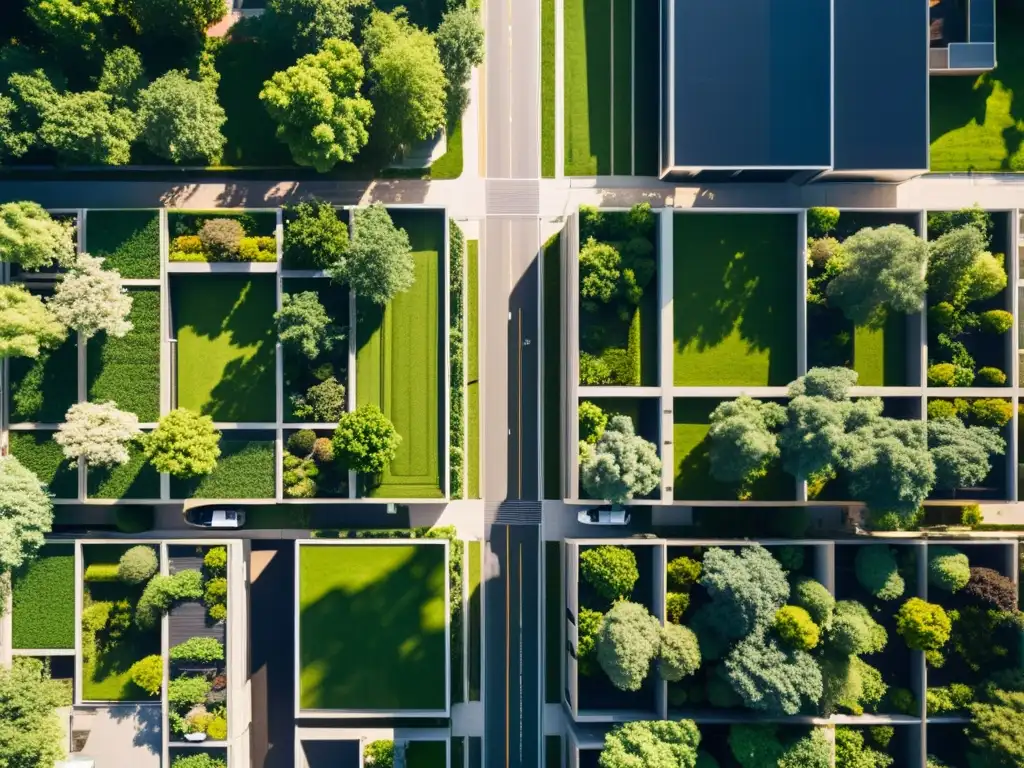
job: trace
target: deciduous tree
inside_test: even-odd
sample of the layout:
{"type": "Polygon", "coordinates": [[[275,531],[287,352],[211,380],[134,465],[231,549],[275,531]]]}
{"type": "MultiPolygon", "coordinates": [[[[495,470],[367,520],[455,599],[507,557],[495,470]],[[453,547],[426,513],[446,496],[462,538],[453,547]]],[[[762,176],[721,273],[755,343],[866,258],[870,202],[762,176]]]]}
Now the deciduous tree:
{"type": "Polygon", "coordinates": [[[74,460],[84,458],[89,467],[109,467],[125,464],[130,458],[128,444],[142,435],[136,414],[119,410],[113,402],[96,403],[92,402],[81,402],[71,406],[65,416],[65,420],[54,435],[54,439],[62,448],[66,458],[74,460]]]}
{"type": "Polygon", "coordinates": [[[740,641],[725,660],[725,669],[733,688],[747,707],[775,715],[795,715],[804,705],[819,702],[824,691],[821,670],[814,658],[804,650],[784,649],[775,639],[767,637],[764,629],[758,629],[740,641]]]}
{"type": "Polygon", "coordinates": [[[49,494],[45,491],[36,475],[21,464],[16,457],[10,455],[0,457],[0,575],[20,567],[34,556],[44,542],[44,535],[50,532],[52,525],[52,503],[49,494]]]}
{"type": "Polygon", "coordinates": [[[114,105],[136,107],[139,93],[146,86],[147,80],[140,55],[131,47],[121,47],[108,52],[105,56],[101,75],[98,84],[98,90],[111,95],[114,105]]]}
{"type": "Polygon", "coordinates": [[[619,600],[604,616],[597,639],[597,658],[599,664],[616,688],[626,691],[638,691],[648,673],[652,661],[658,656],[661,645],[660,625],[657,619],[651,615],[643,605],[619,600]]]}
{"type": "Polygon", "coordinates": [[[131,295],[120,284],[120,274],[114,270],[102,269],[103,259],[82,253],[58,283],[53,296],[48,302],[48,306],[58,320],[87,339],[102,331],[113,337],[124,337],[134,326],[127,320],[133,301],[131,295]]]}
{"type": "Polygon", "coordinates": [[[314,291],[305,291],[297,294],[282,294],[282,308],[274,316],[277,324],[279,339],[285,348],[300,353],[310,360],[314,360],[322,353],[334,349],[346,336],[333,322],[314,291]]]}
{"type": "Polygon", "coordinates": [[[92,51],[103,36],[103,21],[115,11],[115,0],[38,0],[27,5],[28,15],[44,34],[62,49],[92,51]]]}
{"type": "Polygon", "coordinates": [[[141,131],[140,138],[154,154],[177,163],[195,163],[215,165],[220,162],[226,140],[221,129],[226,120],[226,113],[217,100],[216,90],[207,83],[190,79],[184,71],[172,70],[155,80],[138,95],[138,115],[141,131]]]}
{"type": "Polygon", "coordinates": [[[415,281],[415,265],[408,236],[405,230],[395,226],[386,208],[381,203],[374,203],[355,212],[352,239],[346,264],[327,270],[333,279],[341,283],[348,283],[357,295],[380,305],[386,305],[398,294],[409,290],[415,281]]]}
{"type": "Polygon", "coordinates": [[[969,755],[970,768],[1011,768],[1024,764],[1024,679],[1019,671],[1004,673],[982,687],[979,700],[969,705],[971,720],[966,733],[975,752],[969,755]]]}
{"type": "Polygon", "coordinates": [[[744,395],[735,400],[721,403],[711,414],[708,435],[710,442],[709,458],[711,475],[717,480],[745,487],[766,474],[769,467],[780,455],[774,430],[786,421],[785,410],[777,403],[761,402],[744,395]]]}
{"type": "Polygon", "coordinates": [[[76,164],[124,165],[130,161],[131,146],[138,134],[138,123],[130,109],[115,105],[111,96],[101,91],[61,93],[41,111],[42,121],[38,134],[40,141],[54,150],[61,162],[76,164]]]}
{"type": "Polygon", "coordinates": [[[859,546],[855,560],[855,569],[858,582],[874,596],[882,600],[895,600],[903,595],[905,588],[905,581],[899,572],[893,550],[885,544],[859,546]]]}
{"type": "Polygon", "coordinates": [[[628,416],[617,415],[611,418],[604,432],[595,445],[587,445],[585,453],[581,458],[581,477],[584,489],[592,498],[603,499],[619,504],[636,496],[643,496],[652,491],[660,482],[661,462],[655,446],[635,433],[632,421],[628,416]]]}
{"type": "Polygon", "coordinates": [[[1005,453],[1005,441],[997,431],[990,428],[977,426],[967,427],[958,418],[943,418],[929,421],[927,425],[928,444],[936,472],[936,488],[943,490],[954,490],[979,484],[987,477],[991,469],[990,456],[1005,453]]]}
{"type": "Polygon", "coordinates": [[[286,259],[298,266],[319,269],[327,269],[343,264],[349,250],[349,238],[347,225],[329,202],[321,200],[303,201],[287,209],[294,218],[286,222],[286,234],[284,240],[284,254],[286,259]]]}
{"type": "Polygon", "coordinates": [[[54,220],[38,203],[27,201],[0,204],[0,260],[18,265],[27,270],[35,270],[57,264],[63,266],[71,264],[75,257],[74,229],[71,221],[54,220]]]}
{"type": "Polygon", "coordinates": [[[0,359],[19,356],[36,358],[42,349],[57,346],[66,336],[67,330],[39,298],[31,294],[23,286],[0,286],[0,359]]]}
{"type": "Polygon", "coordinates": [[[158,472],[166,472],[175,477],[184,478],[208,474],[215,468],[220,452],[220,434],[210,417],[197,414],[184,408],[178,408],[162,416],[158,425],[145,439],[144,446],[146,457],[158,472]]]}
{"type": "Polygon", "coordinates": [[[138,33],[160,37],[197,37],[226,14],[227,8],[223,0],[123,0],[122,11],[138,33]]]}
{"type": "Polygon", "coordinates": [[[580,553],[579,566],[581,577],[600,595],[610,601],[629,597],[639,576],[635,555],[632,550],[621,546],[598,546],[584,550],[580,553]]]}
{"type": "Polygon", "coordinates": [[[264,28],[272,35],[299,54],[311,53],[320,49],[326,41],[333,38],[347,40],[351,38],[353,29],[353,9],[367,5],[367,0],[268,0],[264,28]]]}
{"type": "Polygon", "coordinates": [[[695,722],[688,720],[674,721],[640,721],[627,723],[617,726],[605,736],[605,744],[598,761],[600,768],[694,768],[697,764],[697,748],[700,742],[700,734],[695,722]]]}
{"type": "Polygon", "coordinates": [[[27,657],[16,657],[11,668],[0,667],[0,764],[14,768],[24,768],[53,765],[66,755],[63,744],[64,732],[56,708],[69,705],[63,685],[52,680],[42,661],[27,657]]]}
{"type": "Polygon", "coordinates": [[[356,411],[344,413],[341,417],[332,439],[336,456],[344,465],[353,470],[372,475],[380,474],[394,458],[402,438],[397,433],[393,424],[376,405],[368,404],[359,407],[356,411]]]}
{"type": "Polygon", "coordinates": [[[897,630],[904,638],[911,649],[925,651],[940,649],[948,641],[951,630],[951,621],[942,606],[927,602],[919,598],[910,598],[900,609],[896,616],[897,630]]]}
{"type": "Polygon", "coordinates": [[[436,43],[447,83],[446,92],[446,103],[449,125],[460,119],[468,103],[468,86],[473,68],[483,63],[484,55],[484,34],[479,11],[466,6],[454,8],[445,13],[436,33],[436,43]]]}
{"type": "Polygon", "coordinates": [[[670,682],[678,681],[687,676],[694,674],[701,665],[701,659],[698,641],[696,635],[688,628],[677,624],[669,623],[661,628],[661,641],[659,655],[659,670],[662,678],[670,682]]]}

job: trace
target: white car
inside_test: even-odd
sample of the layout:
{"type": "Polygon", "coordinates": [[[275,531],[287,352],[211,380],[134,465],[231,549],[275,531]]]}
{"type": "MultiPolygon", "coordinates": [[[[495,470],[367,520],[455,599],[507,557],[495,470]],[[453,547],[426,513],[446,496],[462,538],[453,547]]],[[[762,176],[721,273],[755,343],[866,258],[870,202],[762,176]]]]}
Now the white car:
{"type": "Polygon", "coordinates": [[[590,525],[627,525],[630,521],[630,516],[624,508],[614,508],[607,506],[603,506],[590,509],[580,510],[577,517],[579,523],[590,525]]]}
{"type": "Polygon", "coordinates": [[[211,508],[212,507],[198,507],[189,509],[185,513],[185,521],[190,525],[197,527],[228,529],[244,527],[246,517],[244,510],[211,508]]]}

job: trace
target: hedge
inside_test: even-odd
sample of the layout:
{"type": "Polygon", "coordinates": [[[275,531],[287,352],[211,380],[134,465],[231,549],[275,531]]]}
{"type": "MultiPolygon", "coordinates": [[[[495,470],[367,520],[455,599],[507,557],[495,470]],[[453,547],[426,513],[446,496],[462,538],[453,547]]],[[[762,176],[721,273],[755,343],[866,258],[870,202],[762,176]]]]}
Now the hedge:
{"type": "Polygon", "coordinates": [[[449,280],[450,314],[449,341],[450,369],[449,457],[450,469],[450,496],[454,499],[463,497],[464,478],[463,465],[463,450],[465,434],[464,331],[464,304],[463,300],[465,243],[462,231],[454,221],[449,221],[449,280]]]}
{"type": "Polygon", "coordinates": [[[97,210],[86,212],[86,227],[85,250],[92,255],[105,258],[104,268],[118,271],[122,278],[131,279],[145,278],[154,279],[160,277],[160,238],[159,213],[155,210],[97,210]]]}
{"type": "Polygon", "coordinates": [[[27,468],[32,471],[56,498],[65,499],[77,498],[78,484],[78,467],[64,457],[62,448],[52,439],[52,432],[44,431],[11,431],[8,438],[10,452],[27,468]]]}
{"type": "Polygon", "coordinates": [[[71,545],[47,544],[41,549],[36,559],[14,575],[12,586],[12,646],[19,649],[73,649],[75,644],[75,566],[74,551],[71,545]]]}

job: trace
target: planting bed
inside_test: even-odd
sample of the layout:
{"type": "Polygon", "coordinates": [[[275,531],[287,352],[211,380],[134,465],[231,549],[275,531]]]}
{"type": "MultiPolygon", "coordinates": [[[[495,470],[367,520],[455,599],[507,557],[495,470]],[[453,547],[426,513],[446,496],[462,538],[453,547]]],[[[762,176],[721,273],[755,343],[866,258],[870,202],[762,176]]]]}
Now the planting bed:
{"type": "MultiPolygon", "coordinates": [[[[979,485],[969,488],[959,488],[953,491],[941,490],[934,490],[929,499],[940,499],[967,498],[974,500],[996,500],[1010,498],[1007,455],[992,454],[989,458],[991,468],[988,474],[979,485]]],[[[1012,437],[1012,420],[1001,426],[977,419],[972,413],[972,408],[978,403],[1003,400],[999,398],[956,398],[948,401],[953,403],[957,410],[957,417],[969,426],[985,426],[995,430],[1004,440],[1008,454],[1012,437]]],[[[929,398],[929,404],[932,408],[937,400],[947,400],[943,398],[929,398]]],[[[1007,408],[1003,416],[1012,415],[1012,408],[1007,408]]]]}
{"type": "Polygon", "coordinates": [[[168,213],[169,247],[169,261],[174,262],[239,261],[244,262],[277,262],[277,250],[276,231],[277,213],[273,211],[249,211],[245,212],[215,211],[183,212],[173,211],[168,213]],[[238,253],[230,258],[218,257],[196,239],[206,222],[225,219],[237,221],[241,225],[243,233],[238,253]]]}
{"type": "Polygon", "coordinates": [[[48,544],[41,548],[36,558],[24,568],[14,574],[12,586],[12,646],[17,649],[73,649],[75,645],[75,584],[74,551],[72,545],[48,544]]]}
{"type": "Polygon", "coordinates": [[[395,297],[386,308],[357,299],[357,406],[374,403],[390,418],[402,440],[395,459],[379,479],[364,478],[366,495],[387,498],[433,498],[441,496],[441,473],[444,450],[439,426],[448,416],[443,413],[444,345],[440,341],[446,338],[440,290],[447,290],[440,279],[444,255],[444,220],[439,213],[394,209],[390,213],[395,225],[408,231],[415,264],[415,282],[410,290],[395,297]]]}
{"type": "Polygon", "coordinates": [[[276,336],[273,320],[276,304],[276,289],[274,277],[270,275],[176,275],[171,278],[174,335],[177,340],[177,405],[210,416],[216,421],[253,422],[272,422],[275,417],[275,373],[274,368],[276,336]]]}
{"type": "Polygon", "coordinates": [[[77,336],[73,332],[63,343],[54,349],[42,351],[37,358],[19,357],[9,357],[10,422],[14,423],[25,422],[48,423],[58,423],[62,421],[68,408],[78,401],[77,382],[78,361],[77,336]]]}
{"type": "Polygon", "coordinates": [[[274,498],[275,452],[273,434],[268,432],[234,430],[223,432],[220,444],[221,454],[212,473],[198,478],[186,479],[171,478],[171,497],[177,499],[200,498],[225,499],[274,498]]]}
{"type": "MultiPolygon", "coordinates": [[[[313,489],[312,498],[348,498],[348,470],[337,461],[320,459],[317,451],[307,451],[299,446],[291,439],[295,432],[285,433],[286,450],[283,459],[283,491],[285,498],[310,498],[309,489],[313,489]],[[308,483],[307,479],[312,480],[312,486],[308,483]]],[[[317,438],[331,439],[332,434],[331,430],[316,430],[317,438]]]]}
{"type": "Polygon", "coordinates": [[[373,710],[443,710],[446,705],[446,661],[445,640],[448,620],[445,603],[448,574],[444,548],[433,544],[303,546],[299,549],[298,600],[300,613],[299,642],[300,707],[304,709],[373,710]]]}
{"type": "Polygon", "coordinates": [[[159,214],[157,210],[91,210],[86,212],[86,234],[84,251],[94,256],[105,258],[104,267],[118,271],[123,279],[156,279],[160,277],[160,237],[159,214]]]}
{"type": "Polygon", "coordinates": [[[146,460],[140,446],[132,445],[129,450],[130,460],[125,464],[111,468],[90,468],[87,475],[88,489],[89,498],[108,499],[158,499],[160,495],[160,475],[146,460]]]}
{"type": "Polygon", "coordinates": [[[44,486],[58,499],[73,499],[77,497],[78,485],[78,466],[64,457],[63,450],[52,438],[54,432],[48,431],[34,430],[32,431],[11,431],[8,436],[10,453],[16,457],[25,467],[34,472],[44,486]]]}
{"type": "Polygon", "coordinates": [[[796,378],[797,218],[792,214],[674,214],[674,336],[676,348],[673,380],[676,386],[784,385],[796,378]]]}

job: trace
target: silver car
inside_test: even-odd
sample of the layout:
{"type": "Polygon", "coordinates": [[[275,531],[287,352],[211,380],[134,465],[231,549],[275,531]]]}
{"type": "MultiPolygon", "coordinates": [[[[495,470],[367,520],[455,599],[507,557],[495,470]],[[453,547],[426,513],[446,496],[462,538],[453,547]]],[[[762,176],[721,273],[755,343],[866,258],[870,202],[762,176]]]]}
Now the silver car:
{"type": "Polygon", "coordinates": [[[184,516],[187,524],[197,527],[224,529],[236,529],[244,526],[246,517],[245,510],[225,508],[203,507],[194,507],[185,511],[184,516]]]}
{"type": "Polygon", "coordinates": [[[627,525],[630,521],[630,516],[626,509],[621,507],[615,508],[608,506],[603,506],[590,509],[580,510],[577,517],[579,523],[590,525],[627,525]]]}

